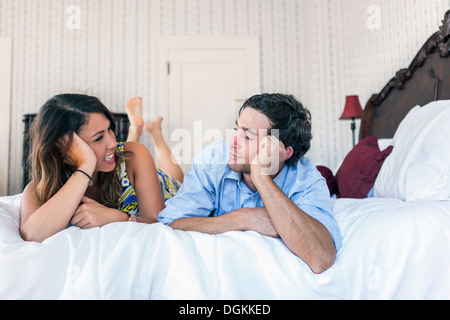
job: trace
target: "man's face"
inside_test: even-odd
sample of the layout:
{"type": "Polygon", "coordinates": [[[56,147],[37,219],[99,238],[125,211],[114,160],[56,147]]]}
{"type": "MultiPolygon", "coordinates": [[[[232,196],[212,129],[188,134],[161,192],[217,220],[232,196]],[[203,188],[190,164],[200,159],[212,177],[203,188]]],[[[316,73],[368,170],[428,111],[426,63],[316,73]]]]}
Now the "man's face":
{"type": "Polygon", "coordinates": [[[260,141],[267,135],[268,129],[271,129],[271,125],[269,119],[262,113],[250,107],[246,107],[242,112],[236,123],[235,133],[229,143],[230,147],[230,157],[228,165],[234,172],[250,173],[250,164],[254,157],[258,154],[260,141]]]}

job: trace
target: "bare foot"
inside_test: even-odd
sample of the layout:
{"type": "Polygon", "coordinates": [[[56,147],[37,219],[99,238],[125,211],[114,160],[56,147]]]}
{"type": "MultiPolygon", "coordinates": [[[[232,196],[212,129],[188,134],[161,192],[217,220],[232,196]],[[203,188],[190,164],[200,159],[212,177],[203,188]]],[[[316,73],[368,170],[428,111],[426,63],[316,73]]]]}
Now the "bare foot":
{"type": "Polygon", "coordinates": [[[142,109],[142,98],[140,97],[137,97],[129,99],[126,105],[126,110],[131,126],[135,126],[135,129],[142,132],[142,128],[144,127],[144,123],[142,109]]]}
{"type": "Polygon", "coordinates": [[[158,116],[153,122],[149,122],[145,124],[144,128],[150,135],[155,136],[155,135],[162,136],[161,122],[162,122],[164,118],[162,116],[158,116]]]}

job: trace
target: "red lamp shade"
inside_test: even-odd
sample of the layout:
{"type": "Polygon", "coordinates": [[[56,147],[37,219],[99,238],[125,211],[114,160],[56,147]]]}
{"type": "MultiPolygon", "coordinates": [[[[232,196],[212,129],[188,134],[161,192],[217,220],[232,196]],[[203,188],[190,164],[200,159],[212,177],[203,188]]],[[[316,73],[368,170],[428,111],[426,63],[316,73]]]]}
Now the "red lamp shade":
{"type": "Polygon", "coordinates": [[[363,112],[358,96],[348,96],[347,95],[346,100],[345,108],[342,115],[341,114],[340,120],[349,119],[358,119],[362,117],[363,112]]]}

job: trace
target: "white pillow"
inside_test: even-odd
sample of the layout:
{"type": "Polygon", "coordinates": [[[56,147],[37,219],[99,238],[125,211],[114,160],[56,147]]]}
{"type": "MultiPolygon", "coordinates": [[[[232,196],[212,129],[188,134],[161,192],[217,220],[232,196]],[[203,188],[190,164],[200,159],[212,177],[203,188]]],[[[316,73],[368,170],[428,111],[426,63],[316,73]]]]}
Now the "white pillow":
{"type": "Polygon", "coordinates": [[[393,151],[384,163],[375,182],[374,189],[374,196],[396,198],[406,201],[435,200],[450,200],[450,100],[433,102],[423,107],[417,106],[412,109],[401,123],[394,137],[393,142],[394,147],[393,151]]]}
{"type": "Polygon", "coordinates": [[[380,151],[384,151],[386,149],[390,146],[393,145],[393,139],[378,139],[378,143],[379,149],[380,151]]]}

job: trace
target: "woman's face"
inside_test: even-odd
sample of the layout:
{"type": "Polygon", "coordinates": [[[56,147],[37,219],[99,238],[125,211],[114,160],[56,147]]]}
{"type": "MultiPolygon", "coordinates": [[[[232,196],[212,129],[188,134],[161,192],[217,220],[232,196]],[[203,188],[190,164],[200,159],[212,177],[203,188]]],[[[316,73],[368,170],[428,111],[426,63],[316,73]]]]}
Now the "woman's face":
{"type": "Polygon", "coordinates": [[[89,115],[88,122],[81,129],[79,133],[80,138],[84,140],[89,145],[96,155],[97,163],[95,171],[106,172],[110,172],[114,170],[116,166],[115,163],[115,150],[117,146],[117,142],[109,120],[103,113],[93,113],[89,115]]]}

